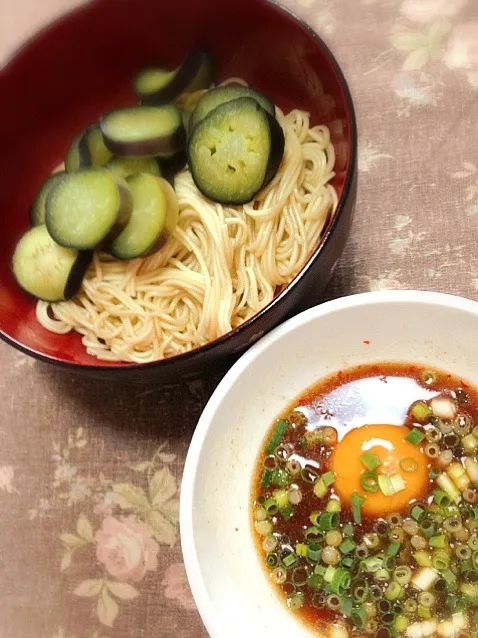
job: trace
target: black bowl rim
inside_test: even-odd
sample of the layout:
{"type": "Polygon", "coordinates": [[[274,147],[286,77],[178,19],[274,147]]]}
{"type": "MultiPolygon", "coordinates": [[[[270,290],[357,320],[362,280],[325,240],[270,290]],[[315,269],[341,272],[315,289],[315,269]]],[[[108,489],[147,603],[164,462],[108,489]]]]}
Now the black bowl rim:
{"type": "MultiPolygon", "coordinates": [[[[271,312],[300,280],[305,277],[321,254],[336,229],[350,195],[357,171],[358,138],[355,108],[350,89],[340,66],[327,44],[307,22],[293,11],[276,0],[262,0],[266,3],[281,11],[308,33],[324,52],[328,58],[337,77],[345,98],[350,120],[350,157],[343,192],[334,215],[318,245],[307,262],[290,283],[265,307],[244,323],[218,338],[192,350],[155,361],[143,363],[119,362],[115,365],[105,365],[94,361],[90,364],[82,364],[63,360],[26,346],[0,329],[0,339],[20,351],[39,360],[64,368],[80,372],[104,372],[119,375],[136,370],[150,369],[172,365],[178,361],[193,360],[196,355],[205,353],[233,338],[245,328],[252,325],[261,317],[271,312]]],[[[93,4],[91,0],[85,4],[54,19],[45,25],[15,49],[0,68],[0,74],[8,70],[9,65],[38,38],[45,34],[53,27],[73,19],[75,15],[87,10],[93,4]]]]}

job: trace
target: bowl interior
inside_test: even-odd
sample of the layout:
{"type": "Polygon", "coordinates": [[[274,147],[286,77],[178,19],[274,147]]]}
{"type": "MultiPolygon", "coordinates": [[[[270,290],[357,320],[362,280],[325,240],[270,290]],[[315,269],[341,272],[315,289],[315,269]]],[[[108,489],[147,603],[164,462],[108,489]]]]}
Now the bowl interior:
{"type": "Polygon", "coordinates": [[[284,110],[299,107],[311,111],[313,123],[325,123],[331,127],[337,155],[335,186],[341,196],[348,171],[351,136],[350,117],[342,84],[332,61],[308,28],[276,5],[265,0],[180,0],[171,3],[153,0],[97,0],[49,27],[22,49],[0,73],[0,208],[2,223],[0,238],[0,332],[31,350],[61,361],[92,365],[99,363],[86,353],[78,335],[54,335],[43,329],[35,320],[35,303],[14,283],[10,270],[10,261],[16,241],[28,225],[28,210],[38,188],[54,167],[62,161],[72,138],[106,111],[136,101],[131,89],[131,79],[135,71],[148,64],[176,65],[191,46],[203,47],[212,52],[217,62],[219,80],[232,76],[240,76],[270,95],[284,110]]]}
{"type": "Polygon", "coordinates": [[[181,536],[186,565],[194,596],[210,635],[214,638],[226,635],[304,636],[311,635],[284,607],[269,584],[256,553],[249,517],[249,504],[251,480],[257,454],[264,437],[274,418],[302,391],[325,375],[349,366],[382,361],[405,361],[433,365],[450,371],[473,383],[478,384],[478,342],[475,337],[478,331],[478,303],[432,293],[396,292],[359,295],[323,304],[290,320],[265,337],[242,357],[221,382],[200,419],[187,458],[181,493],[181,536]]]}

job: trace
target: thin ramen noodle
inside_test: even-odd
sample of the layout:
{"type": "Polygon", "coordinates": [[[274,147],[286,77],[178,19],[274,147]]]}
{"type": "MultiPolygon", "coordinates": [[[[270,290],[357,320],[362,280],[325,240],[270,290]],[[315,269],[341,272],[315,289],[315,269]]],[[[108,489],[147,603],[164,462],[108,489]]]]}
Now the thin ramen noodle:
{"type": "MultiPolygon", "coordinates": [[[[49,331],[63,334],[74,330],[80,333],[88,353],[103,360],[146,363],[189,351],[223,335],[252,317],[269,303],[280,288],[290,283],[309,259],[337,205],[337,193],[330,183],[334,175],[335,154],[327,126],[310,126],[308,113],[296,109],[285,115],[277,107],[277,118],[285,133],[285,149],[283,161],[274,179],[249,205],[227,206],[207,200],[196,187],[188,169],[175,176],[175,188],[179,206],[179,220],[174,234],[160,251],[146,258],[121,261],[97,251],[78,295],[72,300],[50,304],[41,300],[37,304],[37,319],[49,331]]],[[[192,97],[197,100],[201,92],[192,97]]]]}

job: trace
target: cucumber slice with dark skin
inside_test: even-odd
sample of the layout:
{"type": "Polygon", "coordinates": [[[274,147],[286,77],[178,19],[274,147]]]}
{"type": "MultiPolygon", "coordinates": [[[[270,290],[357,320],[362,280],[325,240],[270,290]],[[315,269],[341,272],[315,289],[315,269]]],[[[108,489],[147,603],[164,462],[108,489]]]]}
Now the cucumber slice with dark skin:
{"type": "Polygon", "coordinates": [[[60,245],[81,250],[92,249],[104,242],[114,239],[125,227],[130,219],[132,207],[132,197],[125,182],[117,181],[105,168],[87,168],[71,173],[67,173],[47,198],[46,207],[46,225],[51,236],[60,245]]]}
{"type": "Polygon", "coordinates": [[[164,180],[151,174],[143,173],[129,177],[127,181],[133,197],[133,210],[131,218],[128,224],[122,232],[108,247],[109,252],[115,257],[122,260],[148,256],[158,250],[165,244],[173,229],[167,222],[169,211],[169,202],[164,189],[164,180]]]}
{"type": "Polygon", "coordinates": [[[147,157],[113,157],[105,166],[106,169],[115,176],[119,178],[125,179],[138,173],[149,173],[160,177],[162,174],[160,163],[157,158],[147,157]]]}
{"type": "Polygon", "coordinates": [[[163,177],[169,181],[174,186],[174,176],[185,168],[187,163],[187,156],[185,151],[180,151],[168,157],[161,158],[160,161],[162,172],[163,177]]]}
{"type": "Polygon", "coordinates": [[[188,131],[191,133],[195,125],[211,112],[216,107],[226,102],[243,97],[250,97],[255,99],[260,105],[265,110],[272,116],[275,117],[275,105],[267,96],[249,87],[233,85],[227,86],[214,88],[204,93],[199,100],[190,119],[188,131]]]}
{"type": "Polygon", "coordinates": [[[106,146],[117,156],[163,156],[171,154],[183,149],[185,142],[185,130],[179,109],[173,105],[163,106],[144,106],[128,107],[112,111],[104,117],[101,123],[101,128],[106,146]]]}
{"type": "Polygon", "coordinates": [[[92,251],[85,251],[81,252],[60,246],[51,238],[45,225],[39,225],[28,231],[19,241],[14,252],[12,267],[13,273],[20,286],[27,292],[35,297],[46,301],[53,302],[69,299],[78,292],[93,255],[92,251]]]}
{"type": "Polygon", "coordinates": [[[60,172],[52,175],[47,179],[41,187],[33,204],[30,213],[30,221],[32,226],[40,225],[45,223],[46,205],[46,201],[49,194],[62,179],[65,172],[60,172]]]}
{"type": "Polygon", "coordinates": [[[65,167],[68,172],[91,166],[104,166],[112,157],[112,153],[106,148],[99,124],[95,123],[80,135],[75,138],[68,152],[65,162],[65,167]]]}
{"type": "Polygon", "coordinates": [[[156,67],[148,67],[139,72],[133,82],[135,90],[144,104],[164,104],[175,101],[182,93],[195,91],[208,88],[212,84],[214,73],[214,66],[211,56],[204,51],[193,49],[187,55],[179,67],[173,70],[169,70],[156,67]]]}
{"type": "Polygon", "coordinates": [[[282,158],[284,136],[281,127],[271,127],[268,113],[261,107],[255,99],[246,97],[230,101],[218,106],[196,125],[188,142],[188,163],[195,184],[204,195],[214,201],[224,204],[240,205],[251,201],[263,187],[266,180],[272,178],[269,167],[278,167],[282,158]]]}

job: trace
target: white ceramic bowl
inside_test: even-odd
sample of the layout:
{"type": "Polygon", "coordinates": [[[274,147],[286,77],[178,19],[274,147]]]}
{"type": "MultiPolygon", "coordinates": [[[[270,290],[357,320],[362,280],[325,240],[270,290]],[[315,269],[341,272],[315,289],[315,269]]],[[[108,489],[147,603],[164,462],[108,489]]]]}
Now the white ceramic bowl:
{"type": "Polygon", "coordinates": [[[284,606],[268,582],[254,545],[250,520],[249,505],[252,473],[260,446],[275,417],[302,391],[322,377],[342,368],[364,363],[387,361],[407,361],[432,365],[448,370],[478,385],[478,303],[449,295],[411,291],[390,291],[357,295],[325,303],[300,314],[274,330],[244,354],[219,384],[201,416],[188,453],[181,490],[181,539],[187,573],[195,601],[211,638],[305,637],[311,634],[284,606]]]}

